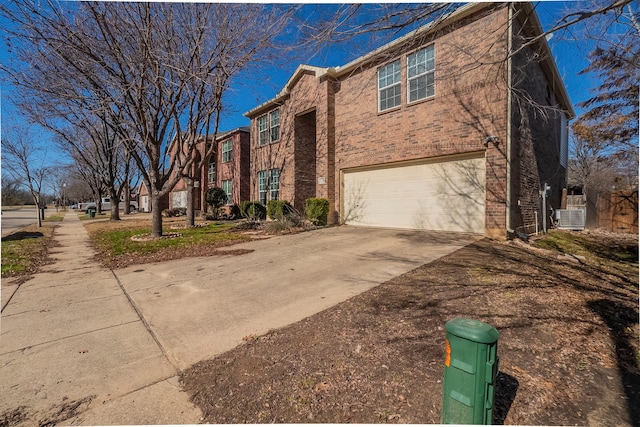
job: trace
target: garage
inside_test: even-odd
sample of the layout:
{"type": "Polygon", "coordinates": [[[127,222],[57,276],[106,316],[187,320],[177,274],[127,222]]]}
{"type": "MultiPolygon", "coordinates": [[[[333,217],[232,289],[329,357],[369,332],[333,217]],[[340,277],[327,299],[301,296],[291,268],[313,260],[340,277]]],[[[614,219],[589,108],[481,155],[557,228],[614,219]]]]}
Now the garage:
{"type": "Polygon", "coordinates": [[[485,233],[485,162],[484,153],[476,153],[472,155],[443,157],[363,168],[343,170],[343,202],[342,218],[345,224],[364,226],[462,232],[485,233]]]}

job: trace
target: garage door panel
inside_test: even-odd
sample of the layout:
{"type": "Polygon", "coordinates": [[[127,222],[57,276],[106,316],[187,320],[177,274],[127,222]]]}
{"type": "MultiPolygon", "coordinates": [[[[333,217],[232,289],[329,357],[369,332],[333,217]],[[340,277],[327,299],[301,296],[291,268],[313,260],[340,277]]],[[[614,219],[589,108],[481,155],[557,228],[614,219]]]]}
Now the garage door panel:
{"type": "Polygon", "coordinates": [[[484,233],[485,172],[484,158],[479,157],[470,159],[392,167],[344,173],[344,219],[347,224],[385,227],[474,232],[484,233]]]}

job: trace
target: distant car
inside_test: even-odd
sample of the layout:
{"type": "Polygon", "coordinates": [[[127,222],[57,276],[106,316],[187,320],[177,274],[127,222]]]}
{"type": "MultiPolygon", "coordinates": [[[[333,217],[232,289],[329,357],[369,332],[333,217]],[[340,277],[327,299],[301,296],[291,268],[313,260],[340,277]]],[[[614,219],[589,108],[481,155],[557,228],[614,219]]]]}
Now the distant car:
{"type": "Polygon", "coordinates": [[[78,205],[76,204],[74,204],[69,207],[74,210],[78,208],[78,205]]]}

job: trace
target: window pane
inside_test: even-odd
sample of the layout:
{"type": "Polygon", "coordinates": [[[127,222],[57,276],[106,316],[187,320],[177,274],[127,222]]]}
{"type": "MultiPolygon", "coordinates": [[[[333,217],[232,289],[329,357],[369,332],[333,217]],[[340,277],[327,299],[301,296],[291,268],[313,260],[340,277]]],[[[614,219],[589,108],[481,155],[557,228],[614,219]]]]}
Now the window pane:
{"type": "Polygon", "coordinates": [[[270,114],[271,122],[271,127],[278,126],[279,124],[280,117],[279,110],[275,110],[270,114]]]}
{"type": "Polygon", "coordinates": [[[279,180],[280,170],[278,169],[273,169],[271,170],[270,171],[270,200],[279,200],[279,180]]]}
{"type": "Polygon", "coordinates": [[[227,204],[232,204],[233,202],[232,187],[232,180],[225,180],[223,181],[222,182],[222,188],[225,193],[226,193],[227,197],[227,204]]]}
{"type": "Polygon", "coordinates": [[[380,91],[380,111],[382,111],[400,105],[401,101],[401,87],[398,83],[398,85],[380,91]]]}
{"type": "Polygon", "coordinates": [[[401,87],[400,83],[401,79],[400,66],[400,60],[399,60],[380,68],[378,71],[378,82],[379,110],[382,111],[400,105],[401,101],[401,87]]]}
{"type": "Polygon", "coordinates": [[[212,156],[209,162],[208,169],[208,183],[213,184],[216,182],[216,169],[215,156],[212,156]]]}
{"type": "Polygon", "coordinates": [[[427,92],[426,87],[427,89],[426,79],[423,77],[419,77],[414,79],[409,82],[410,88],[410,94],[409,98],[410,102],[425,98],[427,92]]]}
{"type": "Polygon", "coordinates": [[[434,95],[435,94],[434,73],[432,72],[426,76],[427,82],[427,91],[426,96],[429,97],[434,95]]]}
{"type": "Polygon", "coordinates": [[[434,46],[430,46],[407,56],[407,71],[409,98],[409,102],[412,102],[429,97],[434,95],[435,91],[434,80],[435,61],[434,46]]]}
{"type": "Polygon", "coordinates": [[[264,204],[266,204],[267,181],[266,176],[266,171],[259,171],[258,174],[258,183],[259,201],[264,204]]]}
{"type": "Polygon", "coordinates": [[[378,84],[379,90],[389,86],[400,82],[400,61],[398,60],[379,69],[378,74],[378,84]]]}
{"type": "Polygon", "coordinates": [[[268,141],[268,130],[267,115],[258,118],[259,144],[259,145],[263,145],[267,143],[268,141]]]}
{"type": "Polygon", "coordinates": [[[222,144],[222,162],[227,162],[231,161],[232,157],[232,141],[227,141],[222,144]]]}
{"type": "Polygon", "coordinates": [[[277,109],[270,113],[270,118],[271,142],[273,142],[279,140],[280,115],[279,109],[277,109]]]}

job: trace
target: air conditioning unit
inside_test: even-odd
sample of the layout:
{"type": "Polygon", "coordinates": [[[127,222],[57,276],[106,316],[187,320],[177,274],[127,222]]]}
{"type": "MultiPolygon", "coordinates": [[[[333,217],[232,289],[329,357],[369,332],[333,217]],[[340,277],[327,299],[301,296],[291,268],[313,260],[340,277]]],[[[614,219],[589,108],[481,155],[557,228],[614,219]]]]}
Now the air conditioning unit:
{"type": "Polygon", "coordinates": [[[581,209],[576,209],[572,210],[556,210],[556,218],[558,221],[558,229],[577,230],[585,230],[585,221],[586,219],[585,210],[581,209]]]}

